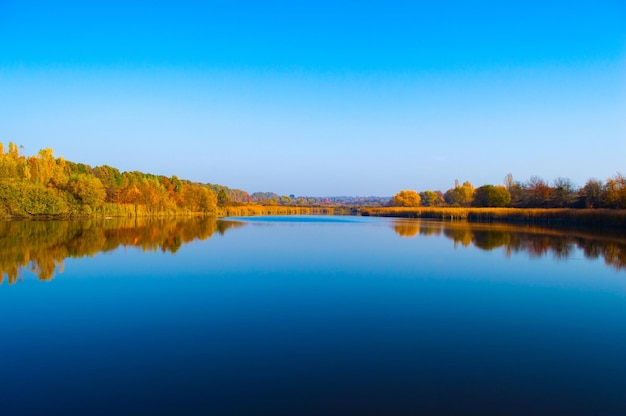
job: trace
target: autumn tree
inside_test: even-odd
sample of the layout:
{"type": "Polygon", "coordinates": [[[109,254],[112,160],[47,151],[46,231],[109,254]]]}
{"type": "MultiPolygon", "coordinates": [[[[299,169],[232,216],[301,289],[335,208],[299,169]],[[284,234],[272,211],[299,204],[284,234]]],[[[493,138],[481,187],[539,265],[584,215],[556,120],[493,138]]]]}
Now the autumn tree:
{"type": "Polygon", "coordinates": [[[135,216],[137,216],[138,211],[138,207],[142,202],[142,194],[136,184],[129,182],[125,187],[121,189],[120,194],[120,202],[127,204],[133,204],[135,216]]]}
{"type": "Polygon", "coordinates": [[[427,190],[419,193],[421,200],[421,206],[427,206],[431,207],[438,206],[442,205],[445,201],[443,195],[440,191],[427,190]]]}
{"type": "Polygon", "coordinates": [[[93,168],[93,174],[100,180],[104,187],[106,192],[106,202],[118,203],[121,190],[123,187],[124,181],[122,175],[118,169],[105,165],[93,168]]]}
{"type": "Polygon", "coordinates": [[[420,206],[421,199],[419,194],[413,190],[402,190],[392,198],[391,202],[393,206],[404,207],[416,207],[420,206]]]}
{"type": "Polygon", "coordinates": [[[505,186],[484,185],[476,189],[474,194],[473,205],[477,207],[506,207],[510,205],[511,201],[511,195],[505,186]]]}
{"type": "Polygon", "coordinates": [[[18,147],[15,143],[11,142],[9,142],[8,149],[8,156],[12,159],[16,161],[18,160],[19,156],[19,151],[18,147]]]}
{"type": "Polygon", "coordinates": [[[219,192],[217,194],[217,201],[218,205],[222,206],[225,205],[229,202],[229,197],[227,192],[226,189],[223,188],[219,190],[219,192]]]}
{"type": "Polygon", "coordinates": [[[574,201],[576,197],[576,192],[575,187],[570,179],[566,178],[559,177],[553,181],[552,197],[551,206],[556,207],[565,207],[571,205],[574,201]]]}
{"type": "Polygon", "coordinates": [[[552,189],[549,186],[540,176],[532,176],[525,184],[523,188],[524,189],[523,196],[523,204],[527,207],[545,207],[549,204],[552,189]]]}
{"type": "Polygon", "coordinates": [[[511,196],[511,206],[516,207],[521,206],[523,198],[524,190],[523,186],[518,181],[514,181],[512,173],[508,173],[504,179],[504,185],[508,191],[511,196]]]}
{"type": "Polygon", "coordinates": [[[198,212],[201,212],[205,214],[215,214],[215,210],[217,205],[217,195],[213,190],[203,186],[198,188],[199,196],[199,201],[198,212]]]}
{"type": "Polygon", "coordinates": [[[616,177],[607,179],[606,183],[605,192],[605,203],[608,207],[613,208],[626,208],[626,178],[621,173],[617,173],[616,177]]]}
{"type": "Polygon", "coordinates": [[[605,191],[603,183],[599,180],[595,179],[589,179],[581,190],[580,193],[583,200],[586,208],[597,208],[601,207],[604,203],[604,197],[605,191]]]}
{"type": "Polygon", "coordinates": [[[88,212],[92,209],[101,207],[105,200],[106,196],[106,192],[101,180],[92,175],[79,174],[70,178],[67,184],[67,189],[84,208],[89,207],[88,212]]]}
{"type": "Polygon", "coordinates": [[[454,188],[449,190],[444,194],[444,198],[446,202],[450,205],[457,206],[470,206],[473,200],[474,192],[475,191],[473,186],[468,180],[461,185],[458,185],[458,181],[454,188]]]}

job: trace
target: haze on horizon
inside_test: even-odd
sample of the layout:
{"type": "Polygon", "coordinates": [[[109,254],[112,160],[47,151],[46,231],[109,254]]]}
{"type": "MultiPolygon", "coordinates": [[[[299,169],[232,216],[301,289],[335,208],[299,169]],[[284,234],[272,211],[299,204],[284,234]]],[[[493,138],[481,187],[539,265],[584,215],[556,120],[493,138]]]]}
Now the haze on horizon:
{"type": "Polygon", "coordinates": [[[300,195],[392,195],[401,189],[450,189],[456,179],[476,184],[500,184],[507,173],[522,181],[536,174],[548,181],[565,176],[581,187],[588,178],[604,179],[626,170],[626,3],[618,1],[542,2],[455,2],[444,5],[427,2],[269,2],[228,1],[124,2],[115,0],[102,4],[68,1],[49,2],[5,0],[0,3],[0,142],[22,144],[27,155],[49,146],[68,160],[223,184],[232,188],[300,195]]]}

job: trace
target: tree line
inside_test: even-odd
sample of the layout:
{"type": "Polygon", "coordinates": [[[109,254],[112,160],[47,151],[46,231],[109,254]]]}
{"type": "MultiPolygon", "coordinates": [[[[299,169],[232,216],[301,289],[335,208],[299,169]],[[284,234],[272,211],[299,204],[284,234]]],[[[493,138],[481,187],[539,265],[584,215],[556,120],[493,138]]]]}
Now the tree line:
{"type": "MultiPolygon", "coordinates": [[[[0,142],[0,218],[39,216],[88,216],[92,215],[115,216],[159,216],[201,214],[216,215],[218,207],[254,204],[288,206],[320,206],[349,204],[379,206],[385,199],[371,197],[358,199],[281,196],[268,192],[258,192],[251,195],[245,191],[214,184],[204,184],[178,178],[139,172],[122,172],[108,165],[93,167],[56,157],[50,148],[43,149],[33,156],[23,156],[15,143],[9,143],[7,150],[0,142]]],[[[507,174],[503,185],[486,185],[476,188],[469,182],[459,183],[445,192],[428,190],[424,191],[402,190],[389,200],[389,205],[403,207],[506,207],[529,208],[626,208],[626,178],[619,173],[605,181],[590,179],[582,188],[578,188],[567,178],[557,178],[551,184],[536,176],[525,182],[514,181],[511,174],[507,174]]]]}
{"type": "Polygon", "coordinates": [[[0,218],[13,218],[37,216],[162,216],[200,214],[215,215],[233,207],[247,207],[260,205],[272,207],[309,207],[358,205],[379,206],[385,204],[389,198],[365,197],[297,197],[293,195],[280,195],[270,192],[256,192],[252,194],[240,189],[233,189],[222,185],[208,183],[204,184],[181,179],[174,175],[170,177],[139,172],[121,172],[116,168],[107,165],[92,167],[86,164],[69,161],[55,155],[52,149],[46,148],[31,156],[22,156],[19,146],[11,142],[6,149],[0,141],[0,218]]]}
{"type": "Polygon", "coordinates": [[[105,165],[92,168],[85,164],[68,161],[61,157],[55,157],[52,148],[41,149],[38,154],[28,157],[21,155],[17,144],[9,143],[7,150],[0,142],[0,217],[24,217],[40,215],[58,215],[77,216],[98,214],[116,216],[148,216],[181,215],[196,213],[215,215],[218,197],[212,186],[180,179],[175,176],[169,177],[138,172],[121,172],[116,168],[105,165]]]}
{"type": "Polygon", "coordinates": [[[487,184],[476,188],[468,181],[461,184],[456,181],[455,186],[445,192],[428,190],[421,192],[413,190],[403,190],[396,194],[389,202],[389,206],[408,207],[417,207],[421,206],[436,207],[502,207],[525,208],[601,208],[622,209],[626,208],[626,177],[618,172],[616,175],[603,181],[596,179],[589,179],[583,187],[576,187],[570,179],[564,178],[557,178],[551,184],[536,175],[524,182],[515,181],[511,173],[506,176],[503,185],[493,185],[487,184]]]}

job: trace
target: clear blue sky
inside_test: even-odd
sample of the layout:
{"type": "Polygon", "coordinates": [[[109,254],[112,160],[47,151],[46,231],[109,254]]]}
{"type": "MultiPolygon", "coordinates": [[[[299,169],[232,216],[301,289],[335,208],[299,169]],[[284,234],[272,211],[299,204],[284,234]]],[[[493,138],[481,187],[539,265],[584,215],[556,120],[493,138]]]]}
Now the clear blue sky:
{"type": "Polygon", "coordinates": [[[550,181],[562,175],[581,185],[590,177],[605,179],[620,171],[626,174],[626,1],[469,1],[465,2],[371,1],[252,2],[235,0],[206,1],[94,2],[0,0],[0,141],[22,144],[27,155],[49,146],[69,160],[216,183],[247,190],[302,195],[392,195],[401,189],[449,189],[457,179],[478,185],[501,183],[508,171],[519,181],[536,174],[550,181]]]}

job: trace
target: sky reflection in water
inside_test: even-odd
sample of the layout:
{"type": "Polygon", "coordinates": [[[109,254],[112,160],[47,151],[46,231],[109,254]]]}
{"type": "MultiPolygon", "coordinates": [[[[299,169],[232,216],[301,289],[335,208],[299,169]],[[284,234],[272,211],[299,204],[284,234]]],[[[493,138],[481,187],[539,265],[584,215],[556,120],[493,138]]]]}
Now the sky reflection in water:
{"type": "Polygon", "coordinates": [[[0,288],[0,311],[6,318],[0,326],[0,354],[3,358],[0,407],[32,414],[53,409],[60,412],[177,414],[181,413],[364,414],[620,414],[626,411],[626,363],[622,358],[626,347],[626,274],[623,267],[624,239],[579,232],[566,234],[534,228],[352,217],[289,217],[285,223],[278,218],[256,218],[225,222],[209,220],[129,224],[75,223],[4,223],[0,241],[5,282],[0,288]],[[42,274],[47,284],[39,283],[25,268],[42,274]],[[14,279],[5,273],[20,268],[14,279]]]}

